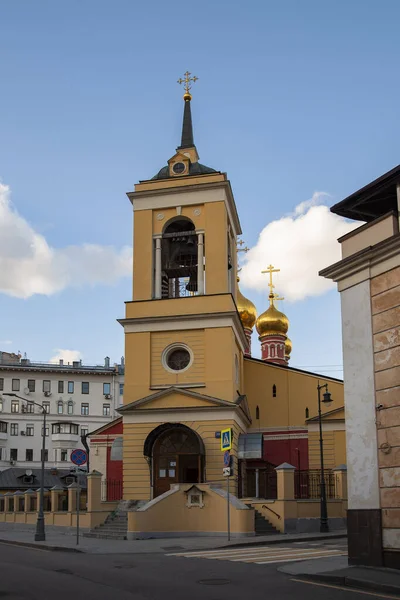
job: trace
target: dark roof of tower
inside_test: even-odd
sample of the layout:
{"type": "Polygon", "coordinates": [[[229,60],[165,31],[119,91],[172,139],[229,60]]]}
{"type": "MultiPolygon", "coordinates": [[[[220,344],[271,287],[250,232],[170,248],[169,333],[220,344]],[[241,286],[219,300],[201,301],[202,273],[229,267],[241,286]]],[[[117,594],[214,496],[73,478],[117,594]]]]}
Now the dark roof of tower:
{"type": "MultiPolygon", "coordinates": [[[[198,175],[214,173],[218,172],[216,170],[201,164],[197,162],[198,163],[190,163],[189,170],[189,175],[198,175]]],[[[152,180],[172,178],[169,172],[169,166],[167,165],[160,170],[152,179],[152,180]]]]}
{"type": "Polygon", "coordinates": [[[184,106],[184,111],[182,128],[181,145],[177,148],[181,149],[188,148],[195,146],[194,142],[192,122],[191,109],[191,99],[185,99],[184,106]]]}
{"type": "MultiPolygon", "coordinates": [[[[191,98],[184,97],[184,109],[181,140],[181,144],[178,148],[178,150],[195,147],[192,122],[191,109],[191,98]]],[[[218,173],[215,169],[205,166],[198,162],[194,163],[190,162],[188,175],[200,175],[214,173],[218,173]]],[[[151,179],[154,180],[172,178],[169,171],[169,167],[168,165],[160,169],[160,171],[151,179]]]]}

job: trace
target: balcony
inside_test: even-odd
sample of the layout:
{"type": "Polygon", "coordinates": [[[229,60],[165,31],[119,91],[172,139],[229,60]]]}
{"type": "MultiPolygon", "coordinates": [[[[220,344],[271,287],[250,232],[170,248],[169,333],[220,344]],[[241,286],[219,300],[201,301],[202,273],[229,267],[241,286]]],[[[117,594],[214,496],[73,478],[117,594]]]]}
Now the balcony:
{"type": "Polygon", "coordinates": [[[5,445],[5,443],[8,439],[8,423],[4,421],[0,421],[0,447],[4,447],[5,445]]]}
{"type": "Polygon", "coordinates": [[[76,445],[80,440],[79,433],[79,425],[72,423],[64,423],[54,423],[52,426],[52,441],[55,448],[64,447],[72,447],[76,445]]]}

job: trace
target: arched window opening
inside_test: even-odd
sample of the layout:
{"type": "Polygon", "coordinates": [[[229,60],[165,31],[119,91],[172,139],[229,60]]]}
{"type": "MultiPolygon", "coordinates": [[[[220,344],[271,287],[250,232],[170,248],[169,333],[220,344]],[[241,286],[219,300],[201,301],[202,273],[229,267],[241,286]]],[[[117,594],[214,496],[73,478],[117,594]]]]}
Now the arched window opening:
{"type": "Polygon", "coordinates": [[[73,414],[74,405],[72,400],[68,401],[68,407],[67,405],[68,414],[73,414]]]}
{"type": "Polygon", "coordinates": [[[260,416],[260,412],[258,404],[256,407],[256,420],[259,420],[260,416]]]}
{"type": "MultiPolygon", "coordinates": [[[[188,219],[180,218],[169,223],[164,230],[161,241],[161,298],[176,298],[196,295],[202,291],[198,289],[198,237],[196,233],[194,223],[188,219]]],[[[158,242],[156,239],[156,253],[158,242]]]]}
{"type": "Polygon", "coordinates": [[[273,397],[276,397],[277,395],[277,388],[275,384],[274,384],[272,388],[272,393],[273,397]]]}
{"type": "Polygon", "coordinates": [[[305,418],[308,419],[309,417],[309,409],[307,406],[305,409],[305,418]]]}
{"type": "Polygon", "coordinates": [[[61,400],[59,400],[57,404],[57,410],[58,414],[63,414],[63,401],[61,400]]]}

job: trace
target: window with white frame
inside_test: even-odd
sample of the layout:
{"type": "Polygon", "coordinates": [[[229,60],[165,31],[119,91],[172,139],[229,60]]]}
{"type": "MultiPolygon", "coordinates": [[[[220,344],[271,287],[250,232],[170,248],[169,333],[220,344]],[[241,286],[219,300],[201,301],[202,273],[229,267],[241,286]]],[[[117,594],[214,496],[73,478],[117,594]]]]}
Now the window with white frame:
{"type": "Polygon", "coordinates": [[[34,379],[28,379],[28,386],[27,386],[29,391],[31,392],[35,392],[35,383],[36,383],[34,379]]]}
{"type": "Polygon", "coordinates": [[[103,383],[103,395],[110,395],[111,393],[111,384],[109,383],[103,383]]]}
{"type": "Polygon", "coordinates": [[[34,425],[32,424],[30,424],[26,426],[26,436],[34,436],[34,425]]]}
{"type": "Polygon", "coordinates": [[[48,402],[43,402],[42,405],[44,412],[46,412],[48,415],[50,412],[50,403],[48,402]]]}
{"type": "Polygon", "coordinates": [[[11,412],[14,413],[18,413],[19,411],[19,401],[17,400],[12,400],[11,405],[11,412]]]}
{"type": "Polygon", "coordinates": [[[29,413],[34,413],[34,404],[31,402],[27,402],[27,404],[25,406],[26,412],[29,413]]]}
{"type": "Polygon", "coordinates": [[[51,381],[49,380],[43,380],[43,392],[46,393],[50,393],[51,391],[51,381]]]}
{"type": "Polygon", "coordinates": [[[110,416],[110,404],[103,404],[103,416],[110,416]]]}
{"type": "Polygon", "coordinates": [[[88,414],[89,416],[89,404],[87,403],[82,403],[81,406],[81,415],[87,416],[88,414]]]}
{"type": "Polygon", "coordinates": [[[12,379],[12,391],[20,391],[20,379],[12,379]]]}
{"type": "Polygon", "coordinates": [[[68,450],[64,449],[61,449],[60,458],[61,462],[66,462],[68,459],[68,450]]]}
{"type": "Polygon", "coordinates": [[[73,394],[74,392],[74,382],[72,381],[68,381],[68,394],[73,394]]]}
{"type": "Polygon", "coordinates": [[[71,415],[73,414],[74,410],[74,405],[73,401],[68,401],[67,410],[68,410],[68,414],[71,415]]]}
{"type": "Polygon", "coordinates": [[[13,436],[18,436],[19,431],[19,427],[18,423],[11,423],[10,428],[10,435],[13,436]]]}
{"type": "Polygon", "coordinates": [[[63,401],[61,400],[60,399],[57,403],[57,413],[59,414],[63,414],[63,401]]]}

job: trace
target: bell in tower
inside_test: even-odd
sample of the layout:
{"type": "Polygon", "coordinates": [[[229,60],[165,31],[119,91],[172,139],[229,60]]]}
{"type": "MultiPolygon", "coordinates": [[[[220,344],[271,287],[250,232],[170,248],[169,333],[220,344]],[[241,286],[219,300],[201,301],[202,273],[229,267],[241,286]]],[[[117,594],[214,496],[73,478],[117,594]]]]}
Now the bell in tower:
{"type": "Polygon", "coordinates": [[[162,291],[162,298],[175,298],[196,295],[198,291],[198,240],[194,224],[188,219],[181,218],[172,222],[166,227],[162,236],[161,245],[162,269],[162,278],[163,282],[162,291]]]}

